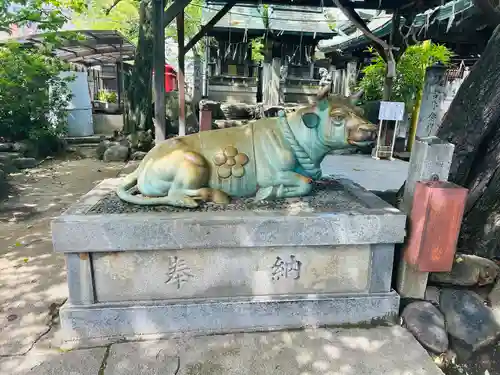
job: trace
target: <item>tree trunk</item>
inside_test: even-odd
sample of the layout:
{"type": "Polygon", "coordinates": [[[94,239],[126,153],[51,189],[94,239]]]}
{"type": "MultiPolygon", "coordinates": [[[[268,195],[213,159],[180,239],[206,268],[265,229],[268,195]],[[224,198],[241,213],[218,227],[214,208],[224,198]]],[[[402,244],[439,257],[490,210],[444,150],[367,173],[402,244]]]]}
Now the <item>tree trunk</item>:
{"type": "Polygon", "coordinates": [[[126,111],[124,130],[125,133],[132,133],[138,130],[148,130],[153,128],[152,115],[152,77],[153,47],[152,0],[141,0],[139,12],[140,20],[138,43],[134,64],[131,74],[126,78],[125,87],[127,102],[125,107],[126,111]]]}
{"type": "Polygon", "coordinates": [[[458,251],[489,257],[500,257],[500,104],[500,26],[495,29],[480,58],[460,87],[441,124],[437,134],[439,138],[447,140],[455,145],[454,159],[451,166],[449,180],[470,190],[458,245],[458,251]]]}
{"type": "Polygon", "coordinates": [[[390,101],[392,95],[394,78],[386,76],[384,80],[383,93],[382,101],[390,101]]]}

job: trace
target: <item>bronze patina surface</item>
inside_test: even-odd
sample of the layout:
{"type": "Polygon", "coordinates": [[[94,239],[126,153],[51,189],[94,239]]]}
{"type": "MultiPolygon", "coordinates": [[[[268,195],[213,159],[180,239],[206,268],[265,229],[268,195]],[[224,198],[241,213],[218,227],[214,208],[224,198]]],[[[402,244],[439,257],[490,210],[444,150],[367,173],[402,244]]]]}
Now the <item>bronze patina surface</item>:
{"type": "Polygon", "coordinates": [[[116,191],[121,200],[134,204],[145,205],[166,205],[185,208],[194,208],[207,201],[223,204],[231,203],[231,199],[255,197],[256,201],[306,196],[314,190],[312,182],[322,177],[320,164],[325,156],[333,150],[354,146],[364,146],[374,141],[377,127],[362,117],[362,110],[352,104],[358,97],[328,97],[329,87],[319,93],[315,104],[304,107],[289,116],[282,111],[277,118],[265,118],[240,127],[208,131],[167,140],[155,146],[142,161],[136,171],[126,177],[123,183],[116,191]]]}

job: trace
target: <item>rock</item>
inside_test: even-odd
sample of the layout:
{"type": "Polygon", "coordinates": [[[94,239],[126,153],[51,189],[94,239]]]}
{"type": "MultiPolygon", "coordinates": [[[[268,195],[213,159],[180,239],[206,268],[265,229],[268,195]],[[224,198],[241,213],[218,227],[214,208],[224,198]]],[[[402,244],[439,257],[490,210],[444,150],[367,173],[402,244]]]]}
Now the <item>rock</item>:
{"type": "Polygon", "coordinates": [[[103,156],[103,160],[106,162],[122,162],[127,160],[129,155],[129,148],[125,146],[119,144],[115,144],[106,149],[103,156]]]}
{"type": "Polygon", "coordinates": [[[428,286],[426,289],[424,297],[425,300],[435,304],[439,306],[439,300],[441,291],[440,288],[433,286],[428,286]]]}
{"type": "Polygon", "coordinates": [[[452,270],[449,272],[438,272],[430,273],[429,277],[429,281],[440,284],[448,284],[460,286],[485,285],[493,283],[499,274],[499,266],[494,262],[488,259],[473,255],[457,254],[454,261],[452,270]]]}
{"type": "Polygon", "coordinates": [[[205,99],[202,99],[199,103],[199,109],[202,110],[210,110],[212,113],[212,119],[216,120],[217,119],[224,119],[224,114],[221,109],[221,103],[219,102],[214,101],[205,99]]]}
{"type": "Polygon", "coordinates": [[[1,152],[0,155],[0,164],[2,164],[2,171],[3,169],[5,173],[13,173],[18,171],[17,167],[15,166],[13,161],[18,158],[22,157],[23,156],[19,153],[15,152],[1,152]]]}
{"type": "Polygon", "coordinates": [[[498,280],[491,291],[488,296],[488,299],[491,304],[492,308],[493,306],[498,307],[499,311],[500,309],[500,280],[498,280]]]}
{"type": "Polygon", "coordinates": [[[146,156],[147,152],[141,151],[136,151],[131,155],[130,159],[133,160],[141,160],[146,156]]]}
{"type": "Polygon", "coordinates": [[[12,149],[14,152],[18,152],[25,156],[32,157],[36,156],[37,151],[37,147],[36,146],[32,141],[26,140],[25,141],[21,141],[17,142],[14,143],[12,149]]]}
{"type": "Polygon", "coordinates": [[[224,118],[229,120],[242,120],[246,119],[247,120],[256,118],[256,105],[251,105],[244,103],[222,103],[220,107],[224,114],[224,118]]]}
{"type": "Polygon", "coordinates": [[[251,121],[247,120],[215,120],[214,122],[217,128],[220,129],[226,128],[235,127],[241,126],[249,123],[251,121]]]}
{"type": "Polygon", "coordinates": [[[129,147],[134,150],[143,151],[148,152],[152,147],[154,142],[152,136],[151,131],[140,131],[127,135],[127,139],[129,143],[129,147]]]}
{"type": "Polygon", "coordinates": [[[468,354],[486,346],[495,343],[500,336],[500,326],[496,321],[492,310],[487,307],[481,297],[474,293],[466,290],[442,289],[440,299],[440,306],[445,318],[447,330],[452,338],[452,344],[453,348],[458,355],[463,358],[468,354]]]}
{"type": "Polygon", "coordinates": [[[34,158],[24,157],[20,157],[22,158],[17,158],[13,160],[13,163],[16,168],[21,169],[33,168],[37,166],[38,165],[38,161],[34,158]]]}
{"type": "Polygon", "coordinates": [[[18,152],[22,154],[26,153],[27,152],[29,147],[28,146],[25,142],[17,142],[13,144],[13,148],[11,149],[15,152],[18,152]]]}
{"type": "Polygon", "coordinates": [[[13,150],[13,144],[11,143],[7,143],[4,142],[0,143],[0,152],[8,152],[13,150]]]}
{"type": "Polygon", "coordinates": [[[105,151],[110,147],[112,143],[111,142],[107,140],[104,140],[100,142],[96,149],[96,155],[99,160],[102,160],[104,156],[105,151]]]}
{"type": "Polygon", "coordinates": [[[265,108],[264,109],[264,113],[265,117],[277,117],[280,110],[285,110],[285,107],[281,106],[270,106],[265,108]]]}
{"type": "Polygon", "coordinates": [[[426,349],[439,354],[447,351],[449,345],[447,332],[446,332],[444,316],[434,305],[429,302],[423,301],[419,301],[409,304],[403,311],[402,316],[405,326],[426,349]]]}
{"type": "Polygon", "coordinates": [[[23,155],[17,152],[3,152],[1,153],[0,154],[0,162],[3,162],[5,165],[6,163],[4,162],[12,162],[13,159],[21,157],[23,155]]]}

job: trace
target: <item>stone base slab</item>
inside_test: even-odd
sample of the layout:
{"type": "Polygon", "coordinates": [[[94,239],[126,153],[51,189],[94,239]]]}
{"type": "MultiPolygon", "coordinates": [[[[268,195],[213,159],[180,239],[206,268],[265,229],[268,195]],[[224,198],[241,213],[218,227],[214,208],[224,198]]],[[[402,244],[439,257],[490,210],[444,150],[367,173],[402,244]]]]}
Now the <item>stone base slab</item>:
{"type": "Polygon", "coordinates": [[[159,301],[138,303],[98,303],[90,305],[73,305],[66,303],[60,310],[60,317],[66,343],[74,347],[109,343],[121,341],[149,339],[157,339],[189,334],[193,335],[214,334],[237,332],[253,332],[328,326],[347,326],[393,322],[398,315],[399,297],[395,291],[387,293],[375,293],[364,295],[311,295],[300,297],[260,297],[232,299],[159,301]]]}

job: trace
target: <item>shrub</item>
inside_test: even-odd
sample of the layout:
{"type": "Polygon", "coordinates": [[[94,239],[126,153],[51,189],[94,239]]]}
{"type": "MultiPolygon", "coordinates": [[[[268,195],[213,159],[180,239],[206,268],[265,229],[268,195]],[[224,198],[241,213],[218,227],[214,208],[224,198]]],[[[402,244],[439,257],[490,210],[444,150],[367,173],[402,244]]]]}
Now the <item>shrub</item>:
{"type": "Polygon", "coordinates": [[[69,66],[59,59],[36,50],[24,48],[18,44],[11,43],[0,48],[0,110],[0,137],[10,141],[24,140],[28,139],[37,142],[52,142],[65,133],[67,125],[67,103],[72,97],[67,83],[74,77],[60,78],[60,72],[69,70],[69,66]]]}
{"type": "Polygon", "coordinates": [[[97,95],[97,100],[108,103],[117,103],[117,93],[113,91],[101,90],[100,90],[97,95]]]}
{"type": "MultiPolygon", "coordinates": [[[[448,65],[453,54],[446,46],[430,43],[422,43],[413,46],[409,46],[403,54],[396,67],[396,76],[394,80],[391,100],[404,102],[411,107],[416,93],[422,89],[424,82],[426,68],[438,62],[448,65]]],[[[373,53],[372,63],[362,69],[363,76],[358,87],[364,89],[364,99],[367,101],[378,100],[382,99],[386,65],[381,56],[370,48],[369,51],[373,53]]]]}

